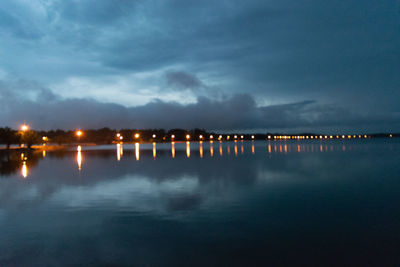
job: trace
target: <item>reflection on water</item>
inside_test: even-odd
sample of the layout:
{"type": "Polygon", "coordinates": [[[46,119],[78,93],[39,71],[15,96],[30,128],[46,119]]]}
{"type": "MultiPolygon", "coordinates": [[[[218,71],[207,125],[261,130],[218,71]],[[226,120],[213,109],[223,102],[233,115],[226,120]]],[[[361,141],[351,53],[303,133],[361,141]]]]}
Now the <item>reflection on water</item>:
{"type": "Polygon", "coordinates": [[[175,142],[171,142],[171,152],[172,158],[175,158],[175,142]]]}
{"type": "Polygon", "coordinates": [[[400,243],[400,181],[397,176],[400,171],[400,143],[396,141],[336,142],[318,140],[307,143],[270,141],[218,142],[217,152],[213,154],[213,142],[186,142],[135,144],[135,149],[123,149],[123,145],[94,147],[75,147],[68,151],[47,151],[46,157],[42,158],[42,152],[6,153],[0,151],[0,240],[0,266],[52,266],[56,265],[77,266],[236,266],[291,266],[295,265],[324,266],[328,258],[330,265],[375,266],[395,266],[399,259],[398,250],[400,243]],[[84,168],[84,172],[77,172],[75,163],[84,168]],[[231,145],[236,153],[230,154],[231,145]]]}
{"type": "Polygon", "coordinates": [[[119,143],[117,145],[117,160],[120,161],[123,155],[123,145],[119,143]]]}
{"type": "Polygon", "coordinates": [[[234,153],[236,157],[238,154],[237,141],[233,141],[235,142],[234,145],[234,153]]]}
{"type": "Polygon", "coordinates": [[[190,158],[190,143],[188,140],[186,143],[186,154],[187,158],[190,158]]]}
{"type": "Polygon", "coordinates": [[[214,153],[213,141],[210,141],[210,156],[213,157],[214,153]]]}
{"type": "Polygon", "coordinates": [[[25,179],[28,175],[28,167],[27,169],[26,161],[23,161],[23,163],[21,169],[21,174],[25,179]]]}
{"type": "Polygon", "coordinates": [[[135,155],[136,161],[139,161],[140,157],[140,145],[139,143],[135,143],[135,155]]]}
{"type": "Polygon", "coordinates": [[[199,144],[199,152],[200,158],[203,158],[203,141],[200,141],[199,144]]]}
{"type": "Polygon", "coordinates": [[[82,167],[82,154],[81,150],[82,150],[81,146],[78,146],[77,149],[77,154],[76,161],[77,159],[78,170],[81,171],[82,167]]]}

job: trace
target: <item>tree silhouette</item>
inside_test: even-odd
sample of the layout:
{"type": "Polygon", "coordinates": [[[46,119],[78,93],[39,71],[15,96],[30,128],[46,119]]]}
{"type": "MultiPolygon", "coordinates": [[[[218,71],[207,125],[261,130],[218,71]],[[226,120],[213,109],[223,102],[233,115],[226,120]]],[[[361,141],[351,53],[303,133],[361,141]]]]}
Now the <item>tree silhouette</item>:
{"type": "Polygon", "coordinates": [[[33,144],[37,144],[41,142],[41,138],[40,137],[35,131],[31,130],[27,130],[25,131],[21,131],[19,132],[21,137],[21,142],[27,145],[28,149],[29,147],[30,149],[33,144]]]}
{"type": "Polygon", "coordinates": [[[0,142],[1,144],[5,144],[7,147],[8,150],[12,144],[17,144],[20,142],[20,138],[17,134],[17,132],[8,127],[4,127],[6,128],[0,128],[0,142]]]}

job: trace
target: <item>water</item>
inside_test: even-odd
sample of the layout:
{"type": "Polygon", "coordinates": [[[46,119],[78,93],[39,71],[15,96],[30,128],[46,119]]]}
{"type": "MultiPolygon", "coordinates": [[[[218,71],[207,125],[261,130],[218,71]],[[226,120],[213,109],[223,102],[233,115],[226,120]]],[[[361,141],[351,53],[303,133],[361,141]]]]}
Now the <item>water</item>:
{"type": "Polygon", "coordinates": [[[400,142],[394,139],[381,140],[257,142],[218,143],[176,143],[172,149],[171,144],[157,144],[155,150],[152,144],[109,146],[73,148],[69,151],[30,153],[21,157],[20,153],[0,153],[0,266],[11,266],[240,266],[270,265],[275,266],[344,266],[399,266],[400,228],[400,142]]]}

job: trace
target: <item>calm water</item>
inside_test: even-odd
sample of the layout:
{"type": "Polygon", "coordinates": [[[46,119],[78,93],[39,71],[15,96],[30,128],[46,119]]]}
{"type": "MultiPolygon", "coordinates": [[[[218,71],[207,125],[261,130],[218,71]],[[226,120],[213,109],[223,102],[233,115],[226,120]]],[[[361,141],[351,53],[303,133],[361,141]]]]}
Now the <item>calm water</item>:
{"type": "Polygon", "coordinates": [[[80,153],[75,147],[72,151],[22,154],[1,154],[0,179],[0,266],[70,266],[74,265],[117,266],[253,266],[261,265],[348,266],[398,266],[400,262],[400,142],[394,139],[381,140],[344,141],[282,142],[194,143],[158,144],[154,150],[152,144],[92,147],[82,147],[80,153]]]}

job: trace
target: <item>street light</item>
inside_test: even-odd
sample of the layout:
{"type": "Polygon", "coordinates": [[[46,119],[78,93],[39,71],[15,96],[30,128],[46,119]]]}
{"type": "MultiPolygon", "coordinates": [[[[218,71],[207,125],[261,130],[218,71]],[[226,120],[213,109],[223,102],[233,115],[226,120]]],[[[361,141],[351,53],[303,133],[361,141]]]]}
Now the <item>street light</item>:
{"type": "Polygon", "coordinates": [[[140,136],[140,135],[141,134],[137,133],[134,135],[137,140],[140,136]]]}
{"type": "Polygon", "coordinates": [[[77,130],[76,132],[76,136],[81,137],[83,134],[84,133],[80,130],[77,130]]]}
{"type": "Polygon", "coordinates": [[[29,126],[25,124],[21,125],[20,129],[25,132],[25,131],[29,130],[29,126]]]}

